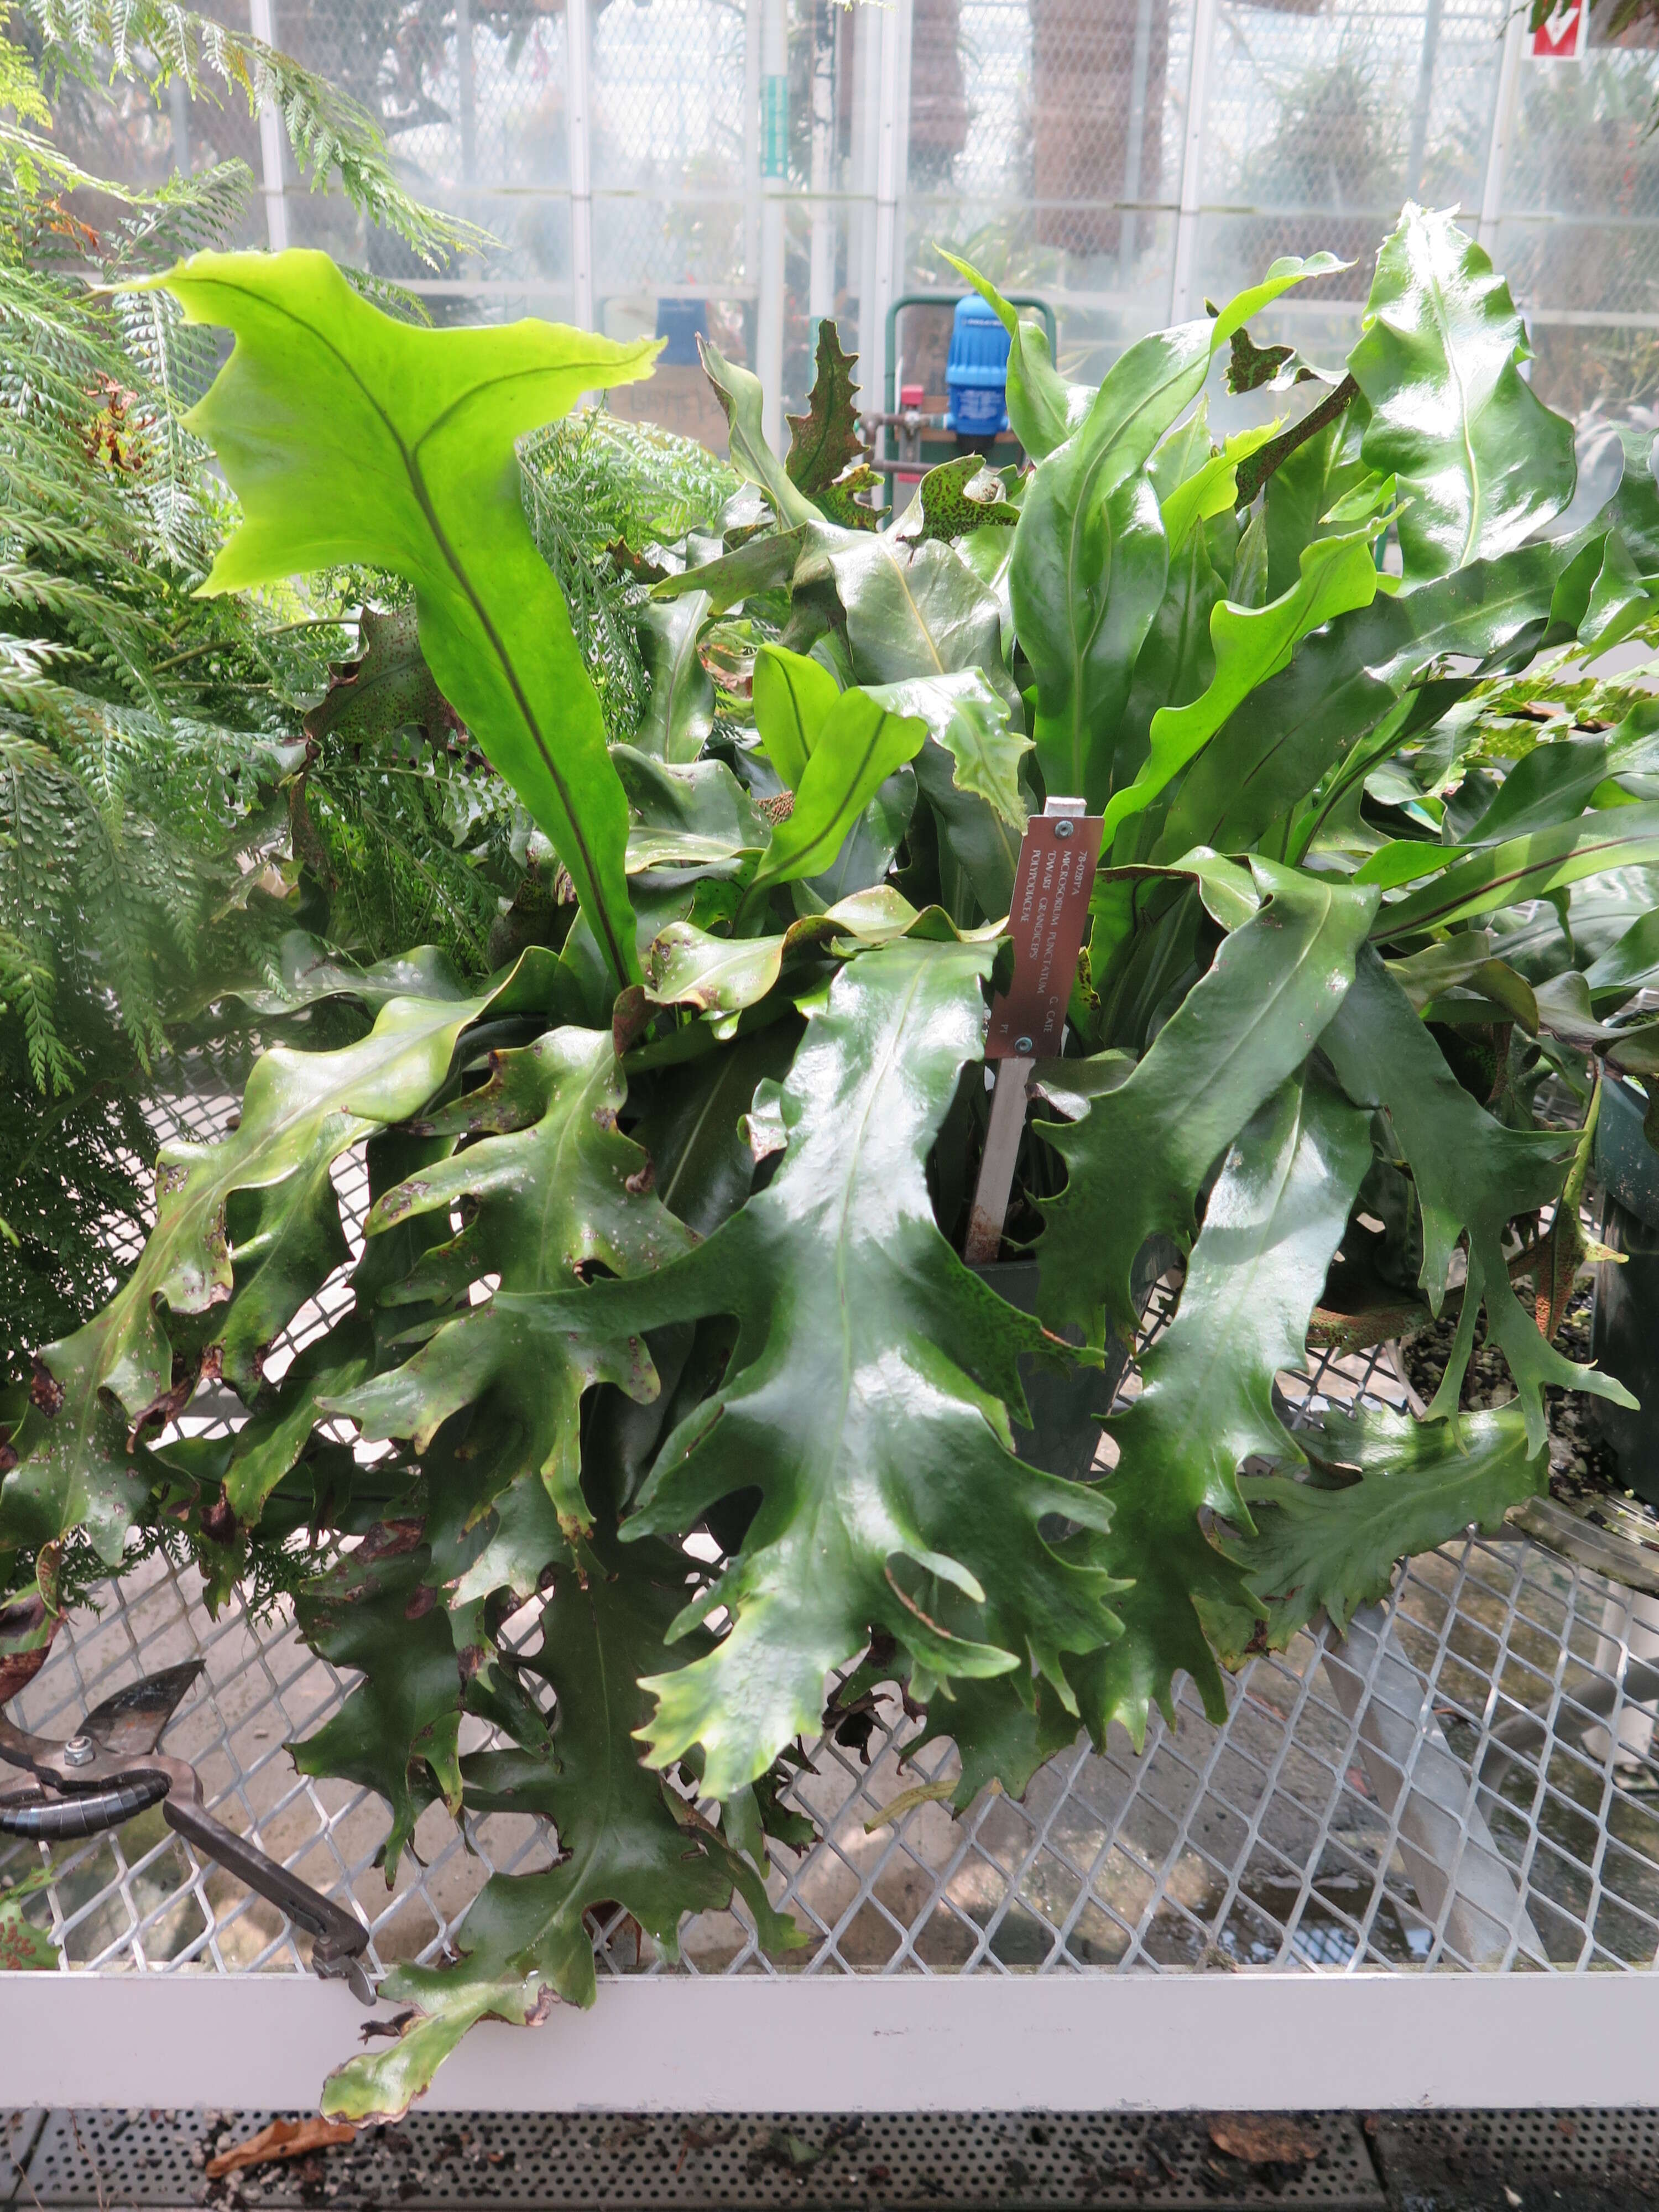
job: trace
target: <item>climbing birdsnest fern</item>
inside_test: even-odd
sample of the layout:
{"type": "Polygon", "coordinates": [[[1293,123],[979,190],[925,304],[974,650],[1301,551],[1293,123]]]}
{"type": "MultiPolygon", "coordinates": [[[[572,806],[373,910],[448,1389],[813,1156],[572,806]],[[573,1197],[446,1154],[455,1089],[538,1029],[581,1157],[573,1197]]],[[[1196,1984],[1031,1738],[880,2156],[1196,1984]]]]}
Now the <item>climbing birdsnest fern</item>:
{"type": "Polygon", "coordinates": [[[1096,389],[1073,386],[988,285],[1012,335],[1008,404],[1030,471],[934,470],[896,519],[864,507],[844,359],[826,344],[823,386],[782,459],[764,444],[757,380],[708,349],[742,487],[719,508],[645,510],[679,537],[614,551],[674,642],[629,741],[617,739],[510,465],[520,441],[592,389],[646,374],[651,351],[552,326],[422,331],[377,315],[320,256],[196,255],[164,280],[193,319],[234,331],[237,348],[196,416],[242,507],[208,588],[234,592],[351,561],[403,577],[430,678],[556,854],[568,886],[544,940],[471,982],[428,951],[359,969],[313,951],[295,988],[356,1011],[356,1034],[259,1058],[229,1134],[162,1151],[155,1230],[124,1287],[89,1323],[50,1345],[9,1410],[0,1524],[32,1649],[49,1641],[59,1547],[76,1538],[118,1568],[133,1526],[168,1513],[222,1590],[265,1526],[325,1529],[342,1550],[296,1600],[301,1633],[357,1683],[295,1759],[380,1793],[390,1875],[426,1807],[539,1815],[551,1832],[540,1869],[489,1881],[447,1966],[395,1971],[396,2033],[333,2076],[326,2106],[352,2118],[401,2110],[471,2024],[592,1999],[590,1909],[617,1904],[670,1953],[682,1914],[738,1899],[768,1947],[803,1940],[775,1911],[774,1853],[803,1840],[777,1801],[798,1739],[822,1724],[826,1675],[859,1657],[960,1750],[959,1805],[993,1782],[1012,1793],[1077,1732],[1143,1731],[1182,1670],[1219,1712],[1224,1668],[1382,1591],[1396,1554],[1502,1516],[1547,1481],[1545,1390],[1621,1391],[1551,1341],[1581,1251],[1572,1207],[1538,1222],[1583,1167],[1597,1071],[1659,1073],[1650,983],[1659,831],[1644,716],[1461,774],[1457,713],[1488,678],[1629,636],[1659,607],[1659,493],[1644,453],[1598,517],[1570,532],[1573,438],[1518,374],[1525,336],[1505,285],[1447,219],[1410,206],[1381,252],[1361,340],[1305,413],[1212,443],[1204,404],[1212,372],[1272,401],[1247,322],[1332,261],[1282,262],[1216,315],[1133,344],[1096,389]],[[1016,1162],[1009,1252],[1035,1251],[1036,1316],[959,1255],[986,1132],[986,1005],[1016,957],[1006,921],[1026,817],[1046,796],[1084,800],[1105,840],[1060,1052],[1036,1061],[1016,1162]],[[1317,1328],[1353,1345],[1395,1336],[1455,1313],[1446,1381],[1422,1417],[1328,1412],[1293,1432],[1274,1389],[1317,1328]],[[349,1308],[278,1377],[269,1346],[347,1253],[330,1167],[361,1145],[374,1197],[349,1308]],[[1149,1252],[1185,1279],[1109,1455],[1094,1453],[1149,1252]],[[248,1409],[233,1437],[181,1444],[165,1425],[202,1376],[230,1387],[248,1409]],[[1039,1449],[1027,1391],[1063,1373],[1092,1410],[1063,1455],[1039,1449]],[[1515,1377],[1510,1404],[1461,1412],[1460,1384],[1480,1320],[1515,1377]],[[1582,1128],[1534,1119],[1544,1075],[1583,1103],[1582,1128]],[[698,687],[714,665],[731,705],[716,728],[698,687]],[[506,1625],[533,1605],[542,1632],[529,1659],[506,1625]],[[494,1729],[493,1748],[459,1754],[463,1715],[494,1729]]]}

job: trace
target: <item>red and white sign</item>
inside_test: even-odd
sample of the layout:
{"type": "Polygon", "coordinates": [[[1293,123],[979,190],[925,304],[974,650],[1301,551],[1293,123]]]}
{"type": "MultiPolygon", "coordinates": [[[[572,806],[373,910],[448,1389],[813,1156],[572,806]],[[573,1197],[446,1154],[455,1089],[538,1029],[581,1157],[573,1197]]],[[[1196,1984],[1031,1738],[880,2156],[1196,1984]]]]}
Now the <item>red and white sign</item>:
{"type": "Polygon", "coordinates": [[[1582,60],[1586,46],[1589,11],[1589,0],[1559,0],[1547,20],[1533,31],[1530,51],[1534,58],[1553,60],[1582,60]]]}

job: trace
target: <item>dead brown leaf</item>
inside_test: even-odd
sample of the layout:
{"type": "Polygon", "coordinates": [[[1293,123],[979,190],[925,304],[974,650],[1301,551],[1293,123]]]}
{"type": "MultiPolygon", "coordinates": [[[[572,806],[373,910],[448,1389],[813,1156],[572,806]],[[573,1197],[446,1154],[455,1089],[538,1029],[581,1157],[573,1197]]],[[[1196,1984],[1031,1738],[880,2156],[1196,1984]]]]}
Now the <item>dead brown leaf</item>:
{"type": "Polygon", "coordinates": [[[204,2171],[208,2179],[216,2179],[242,2168],[301,2157],[316,2151],[355,2141],[356,2128],[348,2124],[330,2122],[319,2118],[308,2118],[296,2122],[277,2118],[245,2142],[208,2160],[204,2171]]]}
{"type": "Polygon", "coordinates": [[[1207,2124],[1211,2142],[1225,2154],[1253,2165],[1306,2162],[1317,2155],[1322,2147],[1319,2140],[1287,2116],[1273,2114],[1231,2114],[1214,2118],[1207,2124]]]}
{"type": "Polygon", "coordinates": [[[0,1706],[21,1693],[39,1672],[49,1655],[46,1647],[24,1653],[0,1656],[0,1706]]]}
{"type": "Polygon", "coordinates": [[[61,1617],[53,1614],[38,1590],[0,1607],[0,1707],[21,1692],[44,1664],[61,1617]]]}

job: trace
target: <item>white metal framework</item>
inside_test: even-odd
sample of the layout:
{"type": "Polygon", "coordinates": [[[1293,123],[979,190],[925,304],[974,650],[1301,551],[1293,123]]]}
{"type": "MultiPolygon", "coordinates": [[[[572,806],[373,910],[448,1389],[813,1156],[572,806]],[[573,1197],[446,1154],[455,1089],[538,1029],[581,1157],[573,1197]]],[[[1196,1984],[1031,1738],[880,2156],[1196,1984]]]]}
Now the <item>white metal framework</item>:
{"type": "MultiPolygon", "coordinates": [[[[1333,354],[1352,342],[1376,248],[1405,198],[1456,208],[1510,279],[1540,345],[1538,389],[1572,414],[1652,382],[1631,360],[1659,329],[1659,148],[1647,131],[1659,66],[1641,28],[1565,63],[1534,58],[1524,17],[1504,0],[1357,0],[1333,10],[1279,0],[246,0],[251,28],[330,74],[380,115],[398,165],[420,195],[483,224],[501,250],[434,274],[362,230],[337,198],[312,194],[268,114],[249,153],[263,173],[261,234],[271,243],[320,244],[423,290],[443,313],[548,314],[628,337],[654,329],[660,301],[703,301],[712,335],[761,375],[772,435],[810,380],[815,319],[832,313],[860,356],[866,405],[881,404],[889,306],[903,293],[955,285],[934,246],[965,250],[1008,289],[1042,294],[1059,312],[1063,353],[1088,374],[1134,337],[1255,279],[1274,256],[1332,247],[1357,264],[1352,275],[1297,293],[1266,319],[1333,354]]],[[[200,110],[189,125],[156,115],[157,148],[224,150],[222,123],[200,110]]],[[[905,362],[935,389],[944,333],[912,322],[898,332],[905,362]]],[[[110,143],[113,168],[133,161],[131,139],[110,143]]]]}

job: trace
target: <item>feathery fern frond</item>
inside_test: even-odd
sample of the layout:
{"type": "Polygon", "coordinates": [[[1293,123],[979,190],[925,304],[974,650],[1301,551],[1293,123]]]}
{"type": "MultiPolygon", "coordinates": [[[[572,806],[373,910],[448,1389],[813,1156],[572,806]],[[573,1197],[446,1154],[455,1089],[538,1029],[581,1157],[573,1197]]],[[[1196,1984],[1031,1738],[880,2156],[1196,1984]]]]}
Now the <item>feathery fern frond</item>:
{"type": "Polygon", "coordinates": [[[605,712],[611,740],[628,741],[638,727],[647,690],[639,639],[639,610],[647,594],[609,558],[608,549],[620,539],[639,550],[653,542],[670,543],[713,524],[739,483],[735,473],[700,445],[653,425],[625,422],[597,407],[586,409],[532,435],[520,447],[526,509],[538,546],[557,577],[605,712]]]}
{"type": "Polygon", "coordinates": [[[195,98],[217,102],[222,89],[244,97],[251,115],[269,105],[281,114],[297,161],[316,190],[335,179],[349,203],[371,222],[398,234],[428,266],[442,266],[459,251],[489,251],[495,240],[475,226],[439,213],[416,200],[396,178],[380,126],[356,100],[283,52],[242,32],[168,0],[20,0],[24,11],[54,47],[60,63],[89,82],[99,63],[112,77],[135,79],[156,92],[178,78],[195,98]]]}
{"type": "MultiPolygon", "coordinates": [[[[141,1218],[150,1141],[139,1107],[187,1016],[254,978],[277,984],[280,933],[298,923],[369,959],[434,941],[473,976],[565,926],[550,850],[461,730],[356,736],[323,720],[313,739],[301,727],[370,605],[397,595],[392,580],[346,573],[257,598],[193,597],[231,519],[229,495],[182,419],[216,365],[211,333],[185,327],[166,296],[122,290],[125,275],[209,240],[243,209],[251,180],[237,164],[116,199],[117,216],[100,236],[63,207],[71,174],[36,127],[41,118],[0,33],[0,96],[18,119],[0,130],[0,1213],[21,1240],[0,1251],[0,1379],[24,1372],[26,1351],[61,1334],[108,1292],[107,1236],[141,1218]]],[[[638,635],[642,592],[608,549],[677,539],[715,520],[738,479],[691,442],[593,410],[527,441],[522,454],[526,512],[564,590],[615,738],[633,737],[647,694],[638,635]]],[[[189,44],[195,19],[118,0],[27,0],[33,18],[64,38],[106,40],[116,71],[201,67],[222,54],[235,83],[235,45],[189,44]],[[161,35],[183,21],[182,46],[161,35]]],[[[421,318],[420,305],[378,278],[353,279],[386,311],[421,318]]]]}
{"type": "MultiPolygon", "coordinates": [[[[192,598],[222,531],[224,495],[179,417],[211,373],[168,307],[97,287],[154,252],[204,240],[246,200],[246,173],[233,167],[118,198],[124,212],[107,239],[65,210],[57,191],[71,173],[43,140],[19,152],[21,124],[0,130],[0,1068],[47,1098],[72,1095],[90,1063],[141,1073],[164,1043],[167,990],[191,966],[238,871],[240,826],[299,755],[283,752],[283,702],[263,662],[241,686],[221,684],[213,657],[222,637],[270,627],[271,617],[246,605],[210,607],[192,598]]],[[[26,58],[0,37],[0,100],[34,122],[44,118],[26,58]]],[[[231,932],[215,928],[216,950],[255,927],[246,915],[231,932]]]]}

